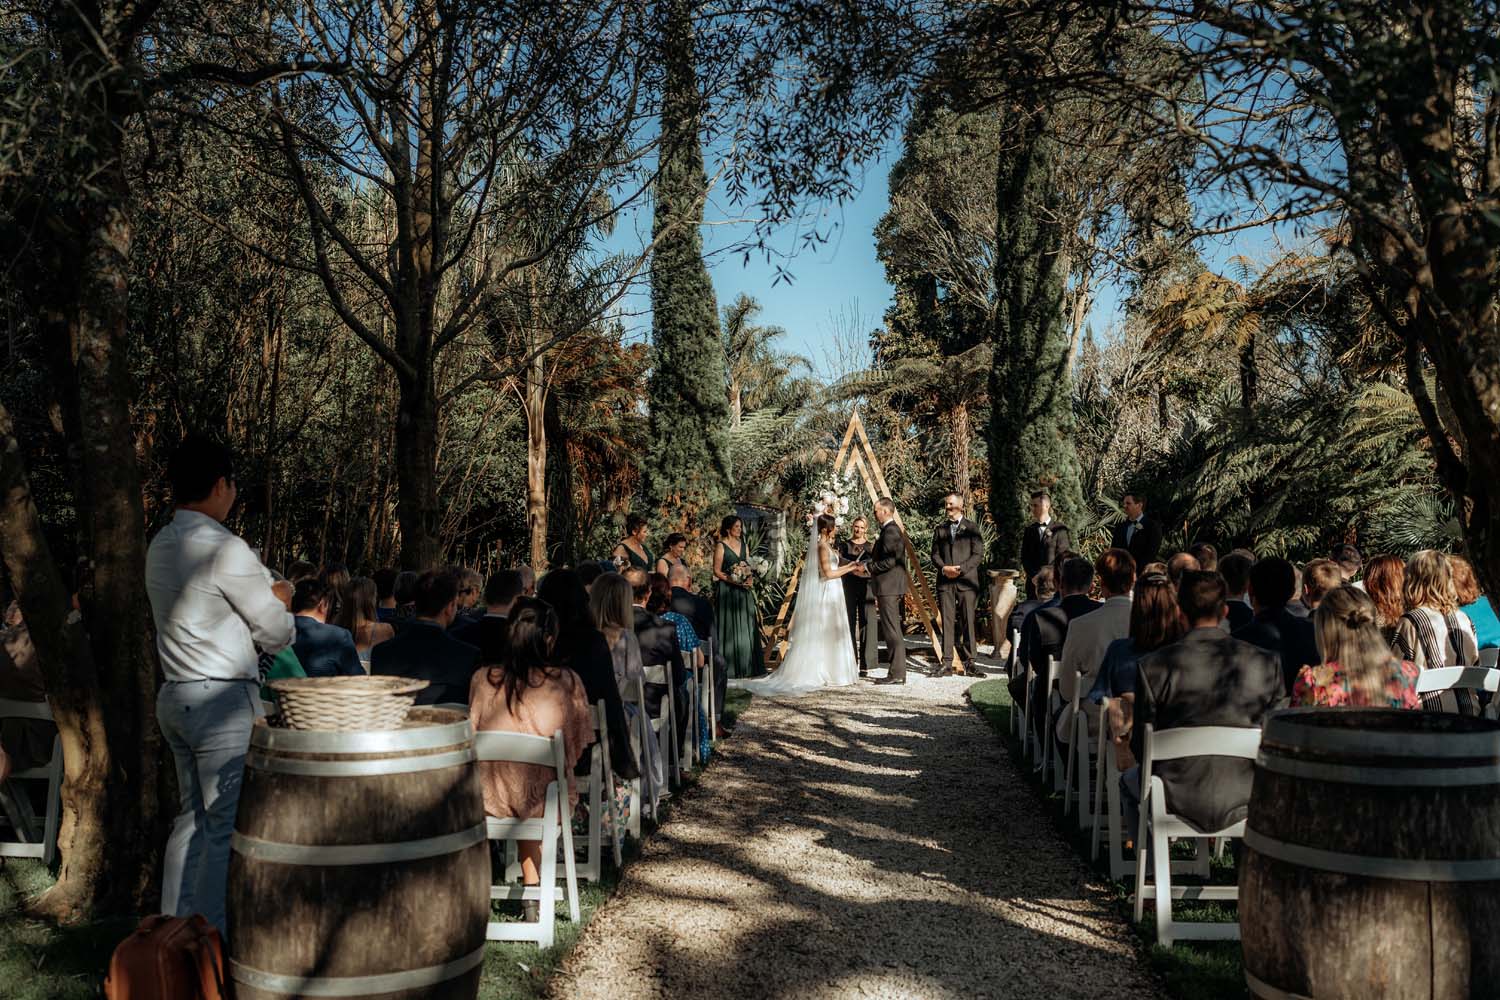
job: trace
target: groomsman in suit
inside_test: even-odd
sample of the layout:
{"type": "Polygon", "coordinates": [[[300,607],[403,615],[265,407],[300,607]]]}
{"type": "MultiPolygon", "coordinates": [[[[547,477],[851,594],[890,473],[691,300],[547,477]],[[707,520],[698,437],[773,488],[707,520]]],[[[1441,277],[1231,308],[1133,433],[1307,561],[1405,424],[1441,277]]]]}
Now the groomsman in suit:
{"type": "Polygon", "coordinates": [[[1157,560],[1163,535],[1162,527],[1153,519],[1147,518],[1144,513],[1145,497],[1138,494],[1126,494],[1121,501],[1127,519],[1113,529],[1111,547],[1127,549],[1139,568],[1157,560]]]}
{"type": "Polygon", "coordinates": [[[1044,491],[1036,491],[1031,498],[1031,510],[1034,521],[1024,529],[1021,547],[1021,558],[1026,580],[1026,593],[1028,598],[1035,598],[1034,578],[1042,567],[1053,565],[1058,555],[1070,549],[1070,537],[1067,527],[1052,522],[1050,495],[1044,491]]]}
{"type": "Polygon", "coordinates": [[[886,644],[891,657],[887,675],[874,682],[878,684],[906,684],[906,653],[902,617],[903,603],[909,588],[909,580],[904,558],[905,549],[903,531],[895,520],[895,504],[889,497],[881,497],[875,504],[875,513],[881,527],[868,563],[872,590],[876,596],[880,637],[886,644]]]}
{"type": "Polygon", "coordinates": [[[966,674],[982,678],[984,673],[975,662],[975,607],[979,591],[979,567],[984,557],[984,543],[977,526],[963,514],[964,506],[961,496],[953,494],[944,498],[946,518],[934,529],[931,557],[937,570],[936,587],[942,622],[942,657],[934,676],[949,676],[953,674],[952,663],[956,634],[960,661],[966,674]]]}

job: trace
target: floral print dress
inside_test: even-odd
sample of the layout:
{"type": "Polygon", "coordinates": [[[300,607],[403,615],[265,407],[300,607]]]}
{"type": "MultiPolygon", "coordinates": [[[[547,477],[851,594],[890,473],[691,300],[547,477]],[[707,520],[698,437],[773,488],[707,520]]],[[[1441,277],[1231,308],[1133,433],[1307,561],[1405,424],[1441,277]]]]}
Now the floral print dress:
{"type": "Polygon", "coordinates": [[[1383,699],[1372,701],[1361,692],[1350,689],[1343,671],[1335,661],[1319,665],[1302,667],[1294,684],[1291,702],[1294,707],[1385,707],[1413,710],[1421,709],[1422,704],[1417,692],[1418,667],[1410,660],[1392,658],[1390,672],[1385,682],[1383,699]]]}

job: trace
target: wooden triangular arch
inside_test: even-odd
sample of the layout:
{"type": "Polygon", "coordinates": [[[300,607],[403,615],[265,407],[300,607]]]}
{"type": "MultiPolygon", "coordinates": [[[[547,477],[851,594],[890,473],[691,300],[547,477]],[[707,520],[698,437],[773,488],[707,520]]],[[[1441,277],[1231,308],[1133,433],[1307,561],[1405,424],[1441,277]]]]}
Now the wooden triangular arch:
{"type": "MultiPolygon", "coordinates": [[[[850,421],[833,464],[834,473],[844,475],[851,471],[857,472],[866,490],[872,507],[879,498],[890,494],[882,469],[868,438],[862,419],[856,409],[851,414],[850,421]]],[[[937,631],[940,620],[936,602],[919,554],[907,532],[898,508],[895,517],[905,543],[909,573],[916,590],[918,610],[932,645],[935,659],[941,656],[942,647],[937,631]]],[[[783,602],[773,623],[767,628],[766,647],[772,660],[779,661],[785,653],[790,625],[788,616],[794,600],[803,567],[800,561],[789,582],[783,602]]]]}

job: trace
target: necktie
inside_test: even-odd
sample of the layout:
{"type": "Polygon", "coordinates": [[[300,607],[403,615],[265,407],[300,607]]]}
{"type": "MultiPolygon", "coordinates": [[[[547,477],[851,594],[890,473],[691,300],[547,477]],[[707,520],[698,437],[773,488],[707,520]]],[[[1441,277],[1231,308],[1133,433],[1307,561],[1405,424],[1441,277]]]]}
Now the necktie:
{"type": "Polygon", "coordinates": [[[958,522],[950,522],[950,540],[957,542],[956,540],[958,529],[958,522]]]}

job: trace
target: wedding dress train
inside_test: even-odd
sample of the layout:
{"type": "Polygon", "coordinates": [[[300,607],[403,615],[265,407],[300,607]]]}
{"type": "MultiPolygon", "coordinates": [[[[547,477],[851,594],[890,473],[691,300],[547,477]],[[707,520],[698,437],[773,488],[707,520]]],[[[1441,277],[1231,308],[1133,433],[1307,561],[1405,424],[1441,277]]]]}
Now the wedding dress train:
{"type": "Polygon", "coordinates": [[[826,687],[856,684],[858,676],[841,579],[823,577],[816,534],[810,542],[796,601],[787,654],[780,667],[767,677],[748,680],[731,680],[731,686],[745,689],[756,695],[782,695],[801,694],[826,687]]]}

